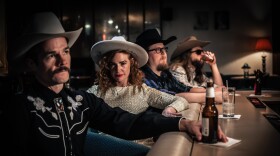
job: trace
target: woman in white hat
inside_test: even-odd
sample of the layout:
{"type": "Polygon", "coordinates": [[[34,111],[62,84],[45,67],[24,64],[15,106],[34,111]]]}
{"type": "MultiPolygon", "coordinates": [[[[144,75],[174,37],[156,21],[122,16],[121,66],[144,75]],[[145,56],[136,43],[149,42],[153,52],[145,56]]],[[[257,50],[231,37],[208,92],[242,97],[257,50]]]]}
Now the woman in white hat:
{"type": "Polygon", "coordinates": [[[98,74],[98,80],[97,78],[98,85],[95,85],[88,89],[88,93],[89,92],[93,93],[102,98],[109,104],[113,107],[119,107],[135,114],[145,111],[149,106],[155,107],[161,109],[165,109],[163,112],[167,115],[179,115],[175,112],[179,112],[188,108],[188,102],[183,98],[163,93],[150,87],[143,83],[143,73],[139,68],[146,64],[148,58],[147,54],[143,48],[134,43],[126,41],[122,36],[112,37],[112,40],[101,41],[93,45],[91,49],[91,56],[95,63],[98,63],[100,70],[98,74]]]}
{"type": "Polygon", "coordinates": [[[143,81],[143,73],[139,68],[146,64],[148,56],[144,49],[138,45],[134,43],[126,41],[122,36],[112,37],[112,40],[101,41],[93,45],[91,49],[91,56],[95,63],[98,63],[100,70],[98,74],[98,84],[91,87],[87,91],[96,95],[101,98],[112,107],[119,107],[132,113],[137,114],[147,110],[149,106],[164,110],[162,114],[166,116],[178,116],[180,111],[187,109],[189,104],[184,98],[168,94],[147,86],[143,81]]]}

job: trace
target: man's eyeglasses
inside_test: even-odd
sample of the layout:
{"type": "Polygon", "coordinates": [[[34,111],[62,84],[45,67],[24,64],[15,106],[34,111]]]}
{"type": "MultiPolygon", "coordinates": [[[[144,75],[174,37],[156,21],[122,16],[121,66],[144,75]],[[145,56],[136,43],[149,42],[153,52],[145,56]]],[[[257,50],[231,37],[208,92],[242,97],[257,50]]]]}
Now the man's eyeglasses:
{"type": "Polygon", "coordinates": [[[148,50],[148,52],[153,51],[154,51],[158,54],[164,54],[162,53],[167,52],[168,48],[169,47],[165,47],[161,48],[156,48],[148,50]]]}
{"type": "Polygon", "coordinates": [[[205,50],[194,50],[196,51],[191,51],[191,53],[195,53],[194,52],[198,55],[202,55],[200,54],[205,50]]]}

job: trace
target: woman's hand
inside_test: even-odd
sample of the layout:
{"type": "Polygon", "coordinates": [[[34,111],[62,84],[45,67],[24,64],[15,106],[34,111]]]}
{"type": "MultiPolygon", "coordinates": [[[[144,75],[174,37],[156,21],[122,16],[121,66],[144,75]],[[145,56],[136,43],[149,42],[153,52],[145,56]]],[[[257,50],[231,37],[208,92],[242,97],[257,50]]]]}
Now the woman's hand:
{"type": "Polygon", "coordinates": [[[167,117],[175,117],[182,116],[182,114],[181,113],[177,113],[176,109],[170,106],[168,107],[167,107],[163,110],[162,115],[166,116],[167,117]]]}

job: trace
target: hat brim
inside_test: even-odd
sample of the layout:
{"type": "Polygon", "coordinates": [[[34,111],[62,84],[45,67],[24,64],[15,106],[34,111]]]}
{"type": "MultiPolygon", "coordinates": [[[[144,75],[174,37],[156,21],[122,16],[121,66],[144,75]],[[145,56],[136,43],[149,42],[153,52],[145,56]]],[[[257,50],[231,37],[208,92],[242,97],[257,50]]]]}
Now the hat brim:
{"type": "Polygon", "coordinates": [[[176,36],[173,36],[169,37],[169,38],[165,40],[164,39],[162,43],[165,45],[166,45],[173,41],[177,39],[177,37],[176,36]]]}
{"type": "Polygon", "coordinates": [[[104,40],[106,41],[102,41],[98,42],[92,46],[90,53],[93,60],[97,65],[99,65],[99,61],[102,59],[103,55],[113,50],[124,50],[132,54],[139,64],[139,68],[143,66],[147,63],[148,59],[148,56],[146,52],[143,48],[136,44],[131,42],[115,40],[104,40]]]}
{"type": "Polygon", "coordinates": [[[71,31],[62,33],[54,34],[37,34],[39,33],[31,34],[23,35],[23,36],[19,38],[19,41],[17,46],[17,50],[13,51],[13,57],[12,57],[14,61],[17,60],[21,59],[24,54],[31,49],[31,48],[39,43],[52,38],[60,37],[64,37],[68,39],[68,46],[71,47],[73,47],[72,46],[78,38],[83,28],[81,28],[75,31],[71,31]]]}
{"type": "Polygon", "coordinates": [[[177,48],[176,48],[171,56],[171,60],[174,59],[182,54],[182,53],[195,47],[204,47],[210,43],[212,42],[208,41],[203,41],[195,40],[191,40],[189,41],[188,41],[177,46],[177,48]]]}

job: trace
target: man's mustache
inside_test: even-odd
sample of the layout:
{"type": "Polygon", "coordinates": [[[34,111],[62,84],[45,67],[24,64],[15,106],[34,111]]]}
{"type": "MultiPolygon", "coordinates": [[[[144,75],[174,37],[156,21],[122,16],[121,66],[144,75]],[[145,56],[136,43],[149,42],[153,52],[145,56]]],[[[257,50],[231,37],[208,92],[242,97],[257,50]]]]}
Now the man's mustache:
{"type": "Polygon", "coordinates": [[[68,71],[70,74],[71,69],[65,66],[61,66],[63,67],[60,67],[54,70],[54,73],[58,73],[62,71],[68,71]]]}

